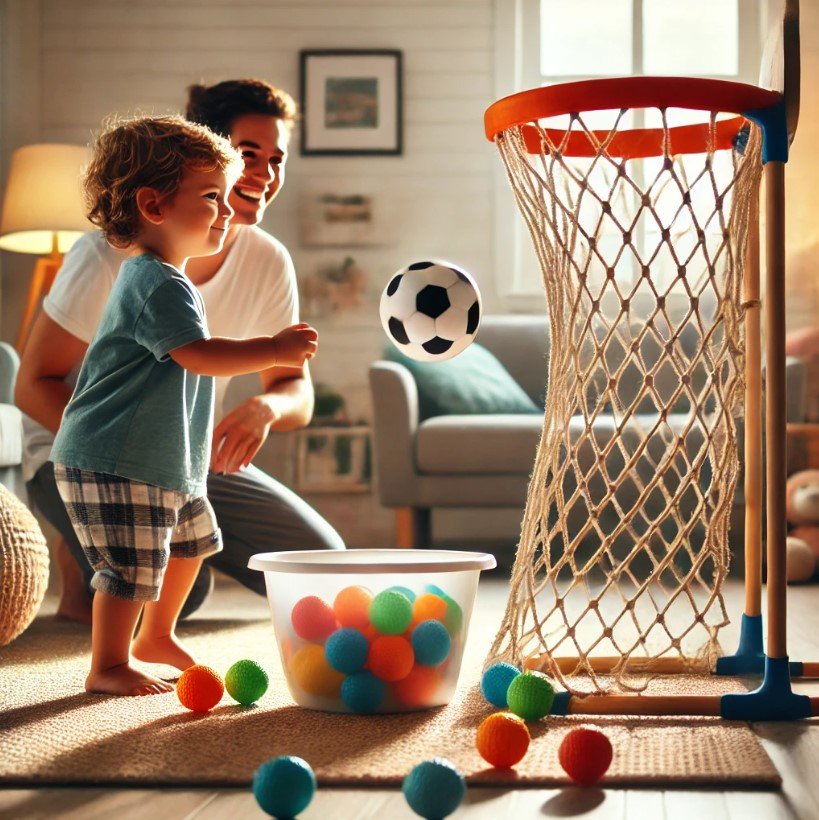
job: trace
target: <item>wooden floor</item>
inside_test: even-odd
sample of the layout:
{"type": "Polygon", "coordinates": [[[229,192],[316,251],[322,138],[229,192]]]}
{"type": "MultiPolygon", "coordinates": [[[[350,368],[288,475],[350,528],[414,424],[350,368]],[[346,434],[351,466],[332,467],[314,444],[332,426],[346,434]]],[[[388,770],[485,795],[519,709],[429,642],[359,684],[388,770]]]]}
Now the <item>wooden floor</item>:
{"type": "MultiPolygon", "coordinates": [[[[770,818],[819,818],[819,718],[797,724],[758,724],[754,728],[783,778],[782,792],[589,789],[527,789],[469,788],[465,801],[453,817],[468,820],[521,820],[538,817],[618,818],[633,820],[760,820],[770,818]]],[[[0,818],[53,818],[145,820],[221,820],[265,817],[249,790],[44,788],[0,790],[0,818]]],[[[370,818],[397,820],[414,817],[399,790],[320,789],[308,809],[300,817],[304,820],[364,820],[370,818]]],[[[819,585],[790,588],[789,602],[789,644],[791,659],[819,661],[819,585]]],[[[216,594],[207,606],[208,617],[226,616],[240,608],[248,613],[266,614],[267,603],[229,582],[217,586],[216,594]]],[[[495,608],[500,616],[505,600],[505,584],[498,579],[482,581],[477,606],[495,608]]],[[[737,622],[742,603],[742,588],[734,581],[726,591],[729,609],[737,622]]],[[[723,646],[733,650],[737,631],[732,627],[724,632],[723,646]]],[[[798,691],[819,695],[819,682],[797,686],[798,691]]],[[[55,602],[48,599],[43,612],[53,612],[55,602]]]]}

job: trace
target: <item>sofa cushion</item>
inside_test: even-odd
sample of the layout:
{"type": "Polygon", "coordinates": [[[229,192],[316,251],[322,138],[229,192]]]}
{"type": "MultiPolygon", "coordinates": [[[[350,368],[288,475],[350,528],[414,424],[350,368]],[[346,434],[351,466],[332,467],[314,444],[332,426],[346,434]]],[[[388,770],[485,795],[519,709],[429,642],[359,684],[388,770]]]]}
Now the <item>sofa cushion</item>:
{"type": "Polygon", "coordinates": [[[439,362],[419,362],[405,356],[390,344],[385,350],[385,358],[403,365],[410,371],[417,385],[419,400],[419,415],[421,421],[434,417],[451,415],[504,414],[536,414],[539,421],[542,411],[523,390],[494,355],[480,344],[474,343],[455,358],[439,362]]]}
{"type": "MultiPolygon", "coordinates": [[[[416,445],[416,461],[419,472],[430,474],[480,474],[487,475],[514,474],[531,475],[543,424],[543,415],[500,415],[455,415],[431,418],[419,426],[416,445]]],[[[691,454],[700,448],[702,440],[701,428],[695,424],[691,426],[690,415],[670,415],[665,429],[670,436],[682,434],[689,427],[686,437],[687,450],[691,454]]],[[[639,460],[638,471],[643,482],[650,480],[653,468],[666,454],[669,441],[663,442],[659,435],[654,435],[646,457],[639,460]]],[[[623,433],[626,450],[633,453],[637,449],[641,436],[651,429],[657,420],[657,415],[640,415],[623,433]]],[[[594,428],[594,436],[598,450],[603,448],[615,434],[616,424],[612,415],[598,416],[594,428]]],[[[593,469],[596,459],[595,450],[587,435],[576,456],[578,467],[585,472],[593,469]]],[[[583,418],[575,415],[570,422],[569,431],[571,440],[576,443],[584,430],[583,418]]],[[[617,449],[610,454],[608,465],[613,476],[619,473],[623,465],[621,450],[617,449]]]]}
{"type": "Polygon", "coordinates": [[[464,415],[435,417],[421,424],[418,431],[416,446],[416,460],[419,471],[423,473],[452,474],[527,474],[531,472],[542,427],[542,414],[508,415],[464,415]]]}

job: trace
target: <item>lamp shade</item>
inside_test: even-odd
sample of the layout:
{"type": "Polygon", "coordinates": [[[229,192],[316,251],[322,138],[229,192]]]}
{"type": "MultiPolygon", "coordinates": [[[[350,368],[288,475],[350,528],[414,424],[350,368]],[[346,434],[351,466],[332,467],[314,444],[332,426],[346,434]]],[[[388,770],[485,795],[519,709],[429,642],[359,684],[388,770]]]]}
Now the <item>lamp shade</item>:
{"type": "Polygon", "coordinates": [[[52,251],[54,234],[56,234],[58,251],[65,253],[82,233],[92,230],[94,226],[86,219],[81,184],[81,172],[91,159],[88,149],[83,146],[60,144],[34,144],[17,149],[12,155],[0,223],[0,248],[23,253],[47,254],[52,251]]]}

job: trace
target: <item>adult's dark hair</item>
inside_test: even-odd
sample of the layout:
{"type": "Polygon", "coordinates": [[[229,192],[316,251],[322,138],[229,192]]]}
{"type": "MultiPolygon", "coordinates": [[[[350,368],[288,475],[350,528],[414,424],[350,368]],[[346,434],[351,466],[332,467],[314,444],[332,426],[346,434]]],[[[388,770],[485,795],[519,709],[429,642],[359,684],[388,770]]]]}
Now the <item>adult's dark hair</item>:
{"type": "Polygon", "coordinates": [[[217,133],[228,136],[234,122],[238,117],[249,114],[260,114],[281,118],[291,129],[298,114],[297,104],[288,93],[263,81],[254,79],[224,81],[211,86],[191,85],[188,89],[188,100],[184,116],[189,120],[207,126],[217,133]]]}

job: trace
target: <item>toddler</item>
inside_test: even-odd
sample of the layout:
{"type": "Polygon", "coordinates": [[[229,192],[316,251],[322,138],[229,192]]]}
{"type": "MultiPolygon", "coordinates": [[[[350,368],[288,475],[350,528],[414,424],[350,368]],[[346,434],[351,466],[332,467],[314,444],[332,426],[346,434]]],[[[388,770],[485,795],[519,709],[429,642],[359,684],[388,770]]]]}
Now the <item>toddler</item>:
{"type": "Polygon", "coordinates": [[[241,155],[222,137],[178,117],[140,118],[113,126],[100,135],[84,182],[91,220],[114,246],[128,250],[83,364],[51,453],[59,490],[88,560],[93,567],[92,662],[85,688],[90,692],[124,695],[156,694],[173,690],[169,683],[131,667],[131,658],[185,669],[196,661],[174,635],[178,616],[204,557],[221,550],[221,535],[205,490],[213,423],[213,377],[255,372],[276,366],[300,367],[317,352],[317,332],[306,324],[295,325],[276,335],[242,340],[210,337],[201,296],[183,272],[187,258],[219,252],[232,211],[226,197],[244,167],[241,155]],[[134,631],[141,612],[143,616],[135,639],[134,631]]]}

